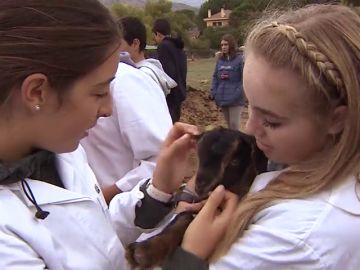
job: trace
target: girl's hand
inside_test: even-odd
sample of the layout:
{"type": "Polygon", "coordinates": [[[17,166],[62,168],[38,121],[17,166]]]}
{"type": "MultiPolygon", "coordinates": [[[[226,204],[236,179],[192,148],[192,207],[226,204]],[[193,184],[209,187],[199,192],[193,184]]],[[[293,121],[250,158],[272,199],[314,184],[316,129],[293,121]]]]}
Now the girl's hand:
{"type": "Polygon", "coordinates": [[[170,131],[161,148],[153,176],[152,183],[157,189],[170,194],[174,192],[181,184],[185,175],[185,169],[187,165],[187,161],[191,151],[196,145],[196,141],[193,136],[199,134],[199,131],[197,127],[192,125],[177,122],[170,131]]]}
{"type": "Polygon", "coordinates": [[[204,205],[205,203],[205,201],[200,201],[202,202],[195,203],[179,202],[175,210],[175,213],[178,214],[184,212],[190,211],[195,213],[199,212],[204,205]]]}
{"type": "Polygon", "coordinates": [[[238,203],[238,196],[230,192],[225,190],[223,186],[218,186],[212,193],[204,206],[193,221],[189,226],[185,233],[182,244],[182,248],[188,252],[192,253],[198,257],[205,260],[211,255],[214,249],[224,234],[238,203]]]}

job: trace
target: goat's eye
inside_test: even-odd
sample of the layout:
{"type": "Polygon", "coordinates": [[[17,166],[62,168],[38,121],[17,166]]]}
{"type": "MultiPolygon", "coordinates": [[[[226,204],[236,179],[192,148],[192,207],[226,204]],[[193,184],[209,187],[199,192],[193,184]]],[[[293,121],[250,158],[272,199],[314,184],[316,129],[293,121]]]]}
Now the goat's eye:
{"type": "Polygon", "coordinates": [[[233,159],[230,163],[231,166],[238,166],[240,164],[240,160],[238,159],[233,159]]]}

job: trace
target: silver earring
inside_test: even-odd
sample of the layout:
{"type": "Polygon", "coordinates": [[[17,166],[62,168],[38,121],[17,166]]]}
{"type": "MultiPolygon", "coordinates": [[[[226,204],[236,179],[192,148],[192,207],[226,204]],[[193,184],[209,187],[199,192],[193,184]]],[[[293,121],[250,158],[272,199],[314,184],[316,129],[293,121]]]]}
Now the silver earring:
{"type": "Polygon", "coordinates": [[[35,111],[40,111],[40,105],[35,105],[34,107],[35,111]]]}

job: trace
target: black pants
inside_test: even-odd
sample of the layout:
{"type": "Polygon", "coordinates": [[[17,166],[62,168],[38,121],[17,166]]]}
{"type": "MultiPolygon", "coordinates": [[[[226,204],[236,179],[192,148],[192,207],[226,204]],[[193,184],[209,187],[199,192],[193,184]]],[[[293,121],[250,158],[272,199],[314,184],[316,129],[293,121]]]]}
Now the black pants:
{"type": "Polygon", "coordinates": [[[182,100],[172,91],[171,93],[167,95],[166,99],[168,107],[172,120],[173,124],[174,123],[180,120],[181,112],[181,108],[182,100]]]}

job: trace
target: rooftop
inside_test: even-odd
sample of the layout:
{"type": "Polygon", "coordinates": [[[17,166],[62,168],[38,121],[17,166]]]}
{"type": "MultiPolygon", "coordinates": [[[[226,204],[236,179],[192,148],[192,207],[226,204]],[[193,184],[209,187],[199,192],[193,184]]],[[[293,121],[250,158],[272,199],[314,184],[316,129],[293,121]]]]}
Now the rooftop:
{"type": "Polygon", "coordinates": [[[204,21],[221,20],[228,20],[230,17],[230,13],[231,15],[232,10],[230,10],[222,9],[221,11],[215,14],[210,16],[211,17],[204,18],[204,21]]]}

